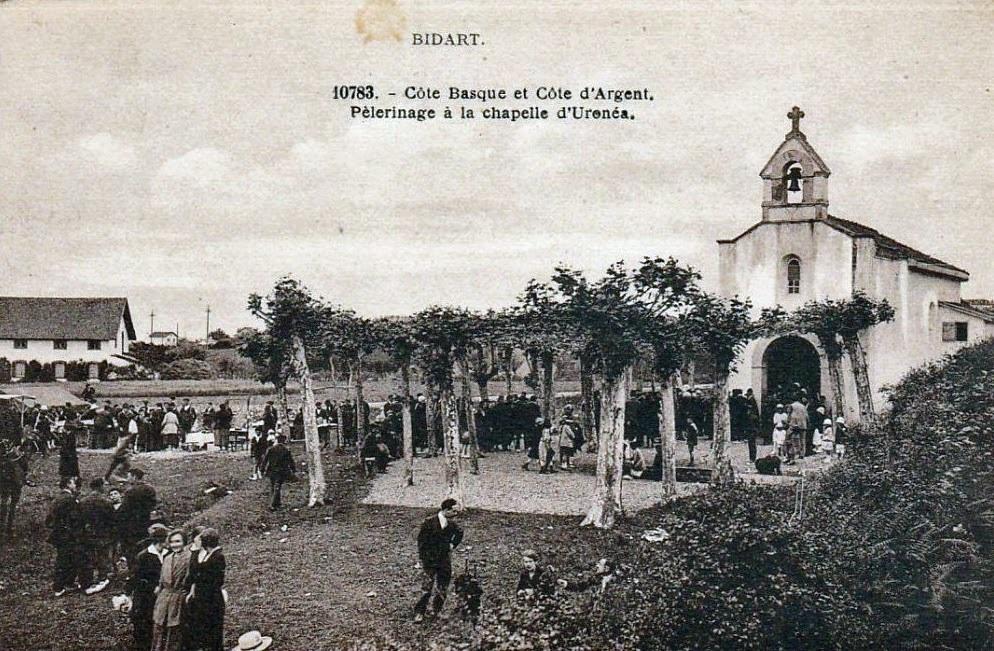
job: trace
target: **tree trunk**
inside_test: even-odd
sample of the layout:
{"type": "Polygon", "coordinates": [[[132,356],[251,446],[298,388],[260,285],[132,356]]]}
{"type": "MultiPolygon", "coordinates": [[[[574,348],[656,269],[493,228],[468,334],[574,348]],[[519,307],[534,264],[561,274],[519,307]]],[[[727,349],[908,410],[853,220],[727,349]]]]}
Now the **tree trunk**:
{"type": "Polygon", "coordinates": [[[601,392],[601,426],[598,444],[596,479],[590,507],[581,526],[592,525],[598,528],[611,528],[622,511],[622,486],[625,414],[626,401],[630,392],[631,378],[631,368],[628,368],[617,377],[604,379],[601,392]]]}
{"type": "Polygon", "coordinates": [[[712,438],[712,483],[719,486],[731,483],[734,479],[734,473],[728,453],[731,440],[728,388],[729,369],[727,365],[716,367],[715,375],[713,416],[714,430],[712,438]]]}
{"type": "Polygon", "coordinates": [[[506,347],[501,351],[502,359],[502,369],[504,377],[505,387],[505,396],[511,396],[513,387],[512,385],[513,377],[513,347],[506,347]]]}
{"type": "Polygon", "coordinates": [[[412,404],[410,372],[410,364],[405,360],[401,365],[402,388],[403,392],[402,415],[402,430],[405,486],[414,486],[413,470],[414,462],[413,437],[412,404]]]}
{"type": "Polygon", "coordinates": [[[826,354],[827,368],[831,387],[833,394],[833,413],[835,417],[845,417],[844,383],[841,366],[843,352],[833,333],[831,340],[819,336],[819,342],[826,354]]]}
{"type": "Polygon", "coordinates": [[[590,361],[581,356],[580,361],[581,413],[581,425],[584,438],[588,441],[592,441],[595,435],[594,418],[594,380],[590,361]]]}
{"type": "Polygon", "coordinates": [[[364,405],[364,388],[362,374],[361,358],[349,361],[350,371],[350,376],[352,380],[353,398],[355,402],[355,428],[357,443],[357,457],[361,466],[363,464],[362,451],[365,444],[368,431],[366,426],[368,418],[366,416],[364,405]]]}
{"type": "Polygon", "coordinates": [[[469,376],[469,367],[465,357],[457,359],[460,375],[460,385],[461,395],[464,406],[467,423],[467,427],[470,439],[470,472],[475,475],[479,473],[479,450],[478,439],[475,420],[473,412],[473,406],[470,377],[469,376]]]}
{"type": "Polygon", "coordinates": [[[486,407],[489,403],[488,381],[482,379],[478,379],[477,382],[478,392],[480,396],[480,403],[486,407]]]}
{"type": "Polygon", "coordinates": [[[455,397],[451,390],[443,390],[441,397],[441,407],[444,415],[443,438],[445,461],[445,476],[448,493],[447,497],[455,499],[458,504],[456,509],[461,510],[465,508],[463,487],[462,483],[461,460],[459,452],[459,423],[458,410],[455,397]]]}
{"type": "Polygon", "coordinates": [[[528,374],[524,379],[525,385],[533,390],[537,390],[540,384],[539,373],[539,353],[535,350],[529,350],[525,353],[528,366],[528,374]]]}
{"type": "Polygon", "coordinates": [[[277,394],[277,399],[276,404],[280,425],[280,429],[279,433],[287,437],[288,442],[290,439],[290,425],[288,400],[286,390],[286,384],[284,383],[276,386],[277,394]]]}
{"type": "Polygon", "coordinates": [[[308,507],[323,505],[326,491],[326,484],[321,456],[321,447],[318,433],[314,392],[304,344],[300,336],[293,334],[291,341],[296,369],[301,386],[302,400],[301,407],[303,414],[305,450],[307,460],[309,487],[308,507]]]}
{"type": "Polygon", "coordinates": [[[441,437],[439,413],[441,409],[438,392],[429,385],[426,389],[426,413],[428,445],[428,452],[429,456],[436,456],[438,453],[438,441],[441,437]]]}
{"type": "Polygon", "coordinates": [[[554,372],[554,353],[551,351],[543,351],[540,356],[542,372],[541,376],[542,414],[548,423],[554,414],[553,394],[554,372]]]}
{"type": "Polygon", "coordinates": [[[661,459],[661,493],[664,502],[673,497],[677,494],[676,474],[676,453],[677,445],[675,419],[675,408],[673,390],[674,374],[662,376],[660,384],[659,419],[659,431],[661,443],[660,451],[661,459]]]}
{"type": "Polygon", "coordinates": [[[843,344],[851,363],[859,406],[861,424],[866,431],[875,431],[877,426],[872,394],[868,373],[868,368],[865,351],[857,333],[850,334],[843,335],[843,344]]]}

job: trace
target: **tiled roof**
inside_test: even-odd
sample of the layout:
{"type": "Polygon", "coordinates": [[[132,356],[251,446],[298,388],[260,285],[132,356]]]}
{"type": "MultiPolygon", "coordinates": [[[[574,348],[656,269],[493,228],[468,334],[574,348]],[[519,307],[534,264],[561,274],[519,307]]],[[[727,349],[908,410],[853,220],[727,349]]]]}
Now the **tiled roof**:
{"type": "Polygon", "coordinates": [[[859,223],[829,215],[824,221],[836,229],[855,237],[872,237],[876,245],[877,254],[900,259],[910,259],[925,263],[942,267],[962,273],[967,273],[966,271],[934,257],[912,248],[885,235],[874,229],[859,223]]]}
{"type": "Polygon", "coordinates": [[[61,339],[84,340],[90,339],[111,340],[116,339],[120,321],[124,319],[128,338],[133,341],[136,337],[127,298],[60,298],[38,297],[0,297],[0,339],[61,339]]]}

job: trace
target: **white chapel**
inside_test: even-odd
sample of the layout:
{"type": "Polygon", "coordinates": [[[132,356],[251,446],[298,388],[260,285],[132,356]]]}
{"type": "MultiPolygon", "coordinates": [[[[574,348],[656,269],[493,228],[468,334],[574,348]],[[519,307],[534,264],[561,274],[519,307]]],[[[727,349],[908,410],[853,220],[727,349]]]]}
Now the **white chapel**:
{"type": "MultiPolygon", "coordinates": [[[[879,405],[882,386],[895,383],[910,368],[954,350],[966,343],[994,334],[994,313],[987,302],[962,300],[961,285],[969,279],[969,272],[900,243],[868,226],[829,214],[829,169],[799,128],[804,113],[796,107],[787,115],[793,125],[762,170],[763,195],[761,220],[733,239],[719,240],[719,286],[721,295],[750,297],[756,310],[778,304],[789,311],[812,299],[843,298],[859,290],[876,299],[886,298],[896,311],[894,321],[872,328],[863,338],[875,400],[879,405]]],[[[743,354],[729,388],[753,389],[761,401],[777,387],[797,382],[809,390],[832,397],[824,356],[813,336],[788,335],[752,341],[743,354]]],[[[847,418],[858,412],[855,389],[845,366],[847,418]]]]}

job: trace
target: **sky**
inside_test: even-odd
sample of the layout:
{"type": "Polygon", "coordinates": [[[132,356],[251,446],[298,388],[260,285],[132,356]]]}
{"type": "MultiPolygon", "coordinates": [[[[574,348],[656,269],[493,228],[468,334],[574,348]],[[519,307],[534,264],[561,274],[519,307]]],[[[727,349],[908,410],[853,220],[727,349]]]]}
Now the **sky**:
{"type": "Polygon", "coordinates": [[[407,314],[436,303],[482,308],[510,305],[530,278],[546,278],[559,262],[595,275],[613,261],[672,255],[702,271],[707,287],[717,282],[717,239],[733,237],[760,219],[761,169],[789,129],[786,113],[796,104],[806,112],[800,127],[830,168],[830,213],[870,226],[972,273],[963,295],[994,298],[990,235],[994,220],[994,6],[984,3],[853,5],[824,3],[436,2],[357,0],[323,3],[198,2],[0,2],[0,295],[128,296],[140,337],[149,333],[149,313],[155,311],[155,327],[202,338],[209,304],[212,329],[256,324],[244,308],[250,292],[264,293],[290,272],[324,298],[368,315],[407,314]],[[353,121],[346,102],[331,99],[334,85],[369,83],[383,95],[413,86],[485,88],[564,87],[650,88],[656,101],[634,105],[636,120],[575,122],[353,121]],[[481,33],[481,47],[413,47],[408,34],[428,31],[481,33]],[[366,40],[357,18],[385,8],[404,37],[366,40]]]}

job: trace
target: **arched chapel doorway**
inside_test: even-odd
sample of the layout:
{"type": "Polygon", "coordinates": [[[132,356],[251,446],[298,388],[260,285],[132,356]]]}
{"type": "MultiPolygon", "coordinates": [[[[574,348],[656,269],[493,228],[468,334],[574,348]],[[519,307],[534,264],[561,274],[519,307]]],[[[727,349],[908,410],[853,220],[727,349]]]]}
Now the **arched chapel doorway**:
{"type": "Polygon", "coordinates": [[[810,341],[795,335],[787,335],[776,339],[768,345],[763,355],[763,396],[773,400],[783,401],[789,398],[784,394],[796,383],[806,390],[808,395],[813,397],[821,394],[821,365],[818,351],[810,341]],[[777,395],[779,387],[781,395],[777,395]]]}

